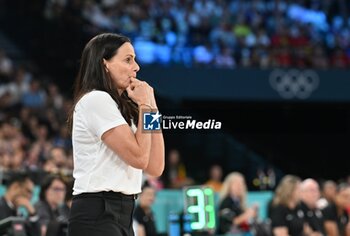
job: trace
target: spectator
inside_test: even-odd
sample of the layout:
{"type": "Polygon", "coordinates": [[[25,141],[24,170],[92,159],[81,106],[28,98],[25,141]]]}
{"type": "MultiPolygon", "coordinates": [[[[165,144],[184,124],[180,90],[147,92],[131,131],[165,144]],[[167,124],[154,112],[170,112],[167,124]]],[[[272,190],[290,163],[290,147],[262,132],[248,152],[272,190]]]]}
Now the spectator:
{"type": "Polygon", "coordinates": [[[46,176],[48,174],[56,174],[60,171],[59,170],[55,163],[53,159],[48,159],[46,160],[45,160],[42,166],[42,170],[44,171],[43,176],[46,176]]]}
{"type": "Polygon", "coordinates": [[[217,193],[221,191],[222,185],[222,169],[220,165],[216,164],[210,167],[209,174],[209,178],[207,182],[204,184],[206,185],[209,187],[210,187],[217,193]]]}
{"type": "Polygon", "coordinates": [[[233,31],[236,37],[239,38],[244,38],[248,36],[251,32],[251,29],[249,25],[247,23],[244,15],[241,11],[238,16],[237,18],[237,22],[235,26],[233,27],[233,31]]]}
{"type": "Polygon", "coordinates": [[[44,158],[42,165],[43,170],[45,173],[43,174],[49,174],[47,173],[55,174],[59,173],[66,174],[71,174],[72,170],[67,156],[65,151],[66,150],[61,147],[57,146],[55,147],[51,147],[51,148],[47,153],[47,154],[44,158]]]}
{"type": "Polygon", "coordinates": [[[187,175],[186,169],[185,166],[181,160],[179,151],[177,149],[173,149],[169,151],[167,158],[167,165],[165,165],[165,171],[163,175],[162,175],[164,179],[165,187],[170,188],[181,188],[188,185],[192,184],[194,181],[190,178],[187,175]]]}
{"type": "Polygon", "coordinates": [[[47,91],[48,96],[47,97],[46,103],[47,107],[51,107],[57,110],[61,109],[63,105],[63,97],[59,90],[58,86],[54,83],[50,83],[48,86],[47,91]]]}
{"type": "Polygon", "coordinates": [[[318,200],[317,204],[318,206],[318,208],[322,209],[329,205],[329,204],[334,202],[335,196],[336,196],[337,186],[335,182],[331,180],[328,180],[324,182],[322,186],[322,198],[318,200]]]}
{"type": "Polygon", "coordinates": [[[26,107],[22,107],[20,111],[19,112],[19,118],[21,121],[21,125],[20,130],[23,135],[31,142],[35,140],[35,133],[38,123],[38,118],[30,113],[32,113],[32,111],[30,108],[26,107]]]}
{"type": "MultiPolygon", "coordinates": [[[[54,138],[55,139],[60,139],[60,135],[59,133],[62,126],[62,122],[59,118],[56,110],[54,109],[47,103],[47,105],[44,112],[43,111],[45,119],[45,120],[49,125],[51,134],[56,135],[54,138]]],[[[55,144],[56,140],[52,140],[55,146],[63,145],[63,143],[61,143],[55,144]]],[[[59,142],[62,140],[57,140],[59,142]]]]}
{"type": "Polygon", "coordinates": [[[215,65],[219,68],[224,68],[233,69],[236,65],[236,63],[232,55],[230,48],[226,47],[224,48],[222,48],[220,52],[215,58],[215,65]]]}
{"type": "Polygon", "coordinates": [[[312,67],[319,69],[327,69],[329,67],[329,63],[325,52],[323,47],[319,46],[316,46],[314,49],[314,55],[312,59],[312,67]]]}
{"type": "Polygon", "coordinates": [[[136,207],[134,213],[134,219],[137,223],[137,228],[135,231],[137,236],[156,236],[157,234],[156,226],[155,225],[155,221],[151,207],[155,199],[156,190],[146,182],[145,182],[142,188],[142,191],[139,198],[139,203],[136,207]]]}
{"type": "Polygon", "coordinates": [[[34,189],[34,185],[33,181],[28,177],[30,176],[20,173],[13,173],[10,178],[7,185],[7,190],[4,196],[0,200],[0,220],[13,216],[21,216],[21,212],[19,210],[20,207],[24,207],[27,212],[29,217],[28,217],[26,225],[26,230],[27,234],[31,236],[35,236],[40,235],[39,231],[38,220],[38,216],[31,202],[30,203],[34,189]]]}
{"type": "Polygon", "coordinates": [[[29,149],[25,165],[26,163],[27,168],[33,171],[37,171],[40,167],[41,151],[40,145],[36,144],[32,144],[29,149]]]}
{"type": "Polygon", "coordinates": [[[12,164],[11,166],[11,170],[16,171],[23,171],[25,170],[24,161],[25,152],[21,149],[20,148],[15,150],[14,149],[11,159],[12,164]]]}
{"type": "Polygon", "coordinates": [[[243,233],[249,231],[249,223],[253,221],[257,217],[258,209],[256,205],[248,208],[246,205],[246,201],[247,187],[243,175],[237,172],[232,172],[225,178],[222,189],[220,193],[220,202],[218,215],[219,221],[218,227],[217,229],[219,234],[234,233],[243,233]]]}
{"type": "Polygon", "coordinates": [[[48,159],[51,159],[57,168],[61,169],[65,169],[67,164],[67,156],[64,149],[60,147],[53,147],[49,152],[48,159]]]}
{"type": "Polygon", "coordinates": [[[270,212],[271,216],[271,223],[272,231],[275,236],[297,236],[304,235],[310,232],[310,230],[305,223],[305,218],[302,210],[298,206],[300,199],[300,188],[301,180],[299,177],[291,175],[286,175],[280,182],[276,189],[275,195],[273,199],[270,212]]]}
{"type": "Polygon", "coordinates": [[[61,147],[66,150],[71,150],[72,148],[72,142],[70,134],[67,126],[63,125],[62,125],[59,128],[58,133],[55,138],[54,136],[53,142],[53,145],[58,146],[56,147],[61,147]]]}
{"type": "Polygon", "coordinates": [[[349,217],[347,209],[350,205],[350,185],[346,184],[340,184],[337,189],[337,192],[333,203],[331,203],[323,210],[324,218],[324,225],[327,236],[346,236],[350,235],[350,228],[349,217]]]}
{"type": "Polygon", "coordinates": [[[3,151],[1,152],[0,153],[0,171],[3,172],[9,171],[11,168],[11,157],[9,152],[3,151]]]}
{"type": "Polygon", "coordinates": [[[340,48],[338,48],[334,50],[332,54],[331,61],[332,66],[334,66],[336,68],[343,68],[341,69],[347,68],[349,64],[349,60],[345,52],[340,48]]]}
{"type": "Polygon", "coordinates": [[[39,222],[42,236],[46,235],[48,224],[52,221],[60,221],[60,218],[68,219],[68,216],[64,216],[62,212],[62,206],[65,200],[66,186],[64,181],[61,177],[53,175],[48,175],[43,181],[41,185],[40,198],[39,202],[35,203],[35,207],[38,213],[39,218],[39,222]]]}
{"type": "Polygon", "coordinates": [[[20,67],[15,71],[14,76],[14,80],[4,84],[0,86],[0,92],[1,106],[5,108],[9,108],[14,107],[19,105],[21,98],[24,93],[28,91],[30,78],[31,78],[29,73],[22,67],[20,67]]]}
{"type": "Polygon", "coordinates": [[[9,121],[3,122],[0,128],[0,168],[4,171],[10,171],[17,170],[17,171],[25,169],[24,161],[25,153],[24,148],[25,140],[18,127],[17,120],[12,120],[14,121],[9,121]]]}
{"type": "Polygon", "coordinates": [[[317,208],[317,201],[319,200],[320,196],[320,192],[318,183],[315,180],[311,179],[305,179],[301,184],[301,208],[304,214],[305,218],[305,220],[310,227],[312,232],[311,232],[313,236],[320,236],[325,235],[324,224],[324,220],[323,215],[320,209],[317,208]]]}
{"type": "Polygon", "coordinates": [[[46,95],[45,91],[41,88],[41,85],[39,81],[35,79],[34,79],[30,82],[30,86],[29,91],[23,94],[22,99],[22,103],[25,107],[36,108],[43,108],[45,104],[46,95]]]}

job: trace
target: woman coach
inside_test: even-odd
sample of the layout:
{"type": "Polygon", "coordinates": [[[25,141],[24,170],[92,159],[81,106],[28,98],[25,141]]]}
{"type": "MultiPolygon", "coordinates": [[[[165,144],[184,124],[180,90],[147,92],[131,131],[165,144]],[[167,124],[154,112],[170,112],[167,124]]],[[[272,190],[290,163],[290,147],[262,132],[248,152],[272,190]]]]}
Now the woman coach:
{"type": "Polygon", "coordinates": [[[140,68],[136,62],[134,48],[128,38],[118,34],[105,33],[97,36],[90,40],[83,50],[80,67],[75,86],[73,108],[68,121],[72,128],[72,134],[74,165],[73,176],[75,180],[73,191],[73,200],[69,222],[69,236],[87,235],[92,236],[102,235],[106,236],[133,235],[132,222],[132,214],[134,207],[135,197],[141,190],[142,172],[155,176],[160,176],[164,168],[164,144],[162,132],[142,132],[142,112],[157,110],[153,89],[145,82],[135,79],[140,68]]]}

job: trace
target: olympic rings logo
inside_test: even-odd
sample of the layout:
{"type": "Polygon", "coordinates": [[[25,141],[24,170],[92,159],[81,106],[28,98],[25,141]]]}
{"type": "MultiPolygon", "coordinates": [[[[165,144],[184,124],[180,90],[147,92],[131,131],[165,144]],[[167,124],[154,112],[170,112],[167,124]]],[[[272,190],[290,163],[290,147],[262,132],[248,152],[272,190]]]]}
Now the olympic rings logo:
{"type": "Polygon", "coordinates": [[[269,81],[272,88],[276,90],[282,98],[287,99],[291,99],[295,98],[302,99],[306,99],[310,97],[313,91],[317,89],[319,85],[319,77],[315,71],[311,70],[299,71],[301,70],[292,69],[285,71],[278,69],[274,69],[271,73],[269,77],[269,81]]]}

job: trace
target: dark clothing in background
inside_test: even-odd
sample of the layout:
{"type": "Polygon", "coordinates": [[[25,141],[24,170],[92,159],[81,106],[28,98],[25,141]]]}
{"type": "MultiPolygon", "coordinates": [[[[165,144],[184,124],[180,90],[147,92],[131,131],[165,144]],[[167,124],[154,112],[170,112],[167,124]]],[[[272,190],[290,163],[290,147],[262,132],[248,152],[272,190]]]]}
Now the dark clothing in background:
{"type": "Polygon", "coordinates": [[[142,208],[138,205],[135,209],[134,214],[134,218],[138,223],[139,224],[143,225],[143,226],[145,230],[146,236],[156,236],[157,234],[154,218],[153,214],[151,211],[148,213],[145,212],[143,208],[142,208]]]}
{"type": "MultiPolygon", "coordinates": [[[[218,216],[219,220],[217,231],[218,234],[224,234],[230,231],[233,225],[233,219],[241,214],[245,211],[241,208],[239,200],[233,198],[229,196],[225,198],[224,198],[221,203],[220,203],[218,216]]],[[[244,227],[242,230],[245,231],[244,227]]],[[[238,228],[241,226],[237,226],[238,228]]]]}
{"type": "Polygon", "coordinates": [[[4,197],[1,197],[0,200],[0,220],[4,219],[11,216],[15,216],[17,215],[17,211],[16,210],[11,208],[7,203],[4,197]]]}
{"type": "Polygon", "coordinates": [[[340,236],[345,236],[345,229],[347,224],[349,220],[348,216],[345,210],[343,212],[339,217],[337,213],[337,208],[335,204],[334,203],[330,203],[327,207],[323,209],[324,221],[332,221],[336,223],[338,228],[338,233],[339,231],[340,236]]]}
{"type": "Polygon", "coordinates": [[[288,229],[288,234],[291,236],[303,236],[304,225],[305,219],[303,211],[298,207],[294,209],[289,209],[288,207],[281,205],[272,205],[271,212],[271,224],[272,230],[276,227],[287,227],[288,229]]]}
{"type": "Polygon", "coordinates": [[[302,202],[301,201],[300,207],[304,214],[305,220],[306,223],[310,226],[312,230],[321,233],[322,235],[326,235],[324,227],[324,223],[323,214],[321,210],[316,208],[317,209],[310,209],[307,205],[302,202]]]}
{"type": "MultiPolygon", "coordinates": [[[[2,220],[8,217],[15,216],[17,216],[22,217],[17,214],[17,210],[13,208],[11,208],[4,197],[1,197],[0,200],[0,220],[2,220]]],[[[35,236],[40,235],[40,228],[38,222],[37,217],[33,216],[35,217],[30,217],[33,219],[28,219],[26,220],[25,229],[28,236],[35,236]]]]}
{"type": "Polygon", "coordinates": [[[59,213],[57,209],[56,210],[52,210],[48,203],[45,201],[40,201],[35,204],[35,208],[38,214],[39,218],[39,224],[41,225],[45,225],[47,226],[49,222],[55,220],[59,217],[59,213]]]}

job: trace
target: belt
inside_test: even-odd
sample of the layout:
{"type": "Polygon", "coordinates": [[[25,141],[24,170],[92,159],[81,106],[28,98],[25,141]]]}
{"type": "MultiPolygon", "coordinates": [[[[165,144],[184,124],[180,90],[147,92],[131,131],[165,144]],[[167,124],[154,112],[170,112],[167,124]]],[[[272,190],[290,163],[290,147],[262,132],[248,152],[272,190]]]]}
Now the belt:
{"type": "Polygon", "coordinates": [[[101,191],[103,192],[91,192],[83,193],[73,196],[74,199],[86,198],[95,197],[109,198],[131,200],[135,200],[138,198],[138,194],[129,194],[131,195],[120,193],[122,192],[105,191],[101,191]]]}

